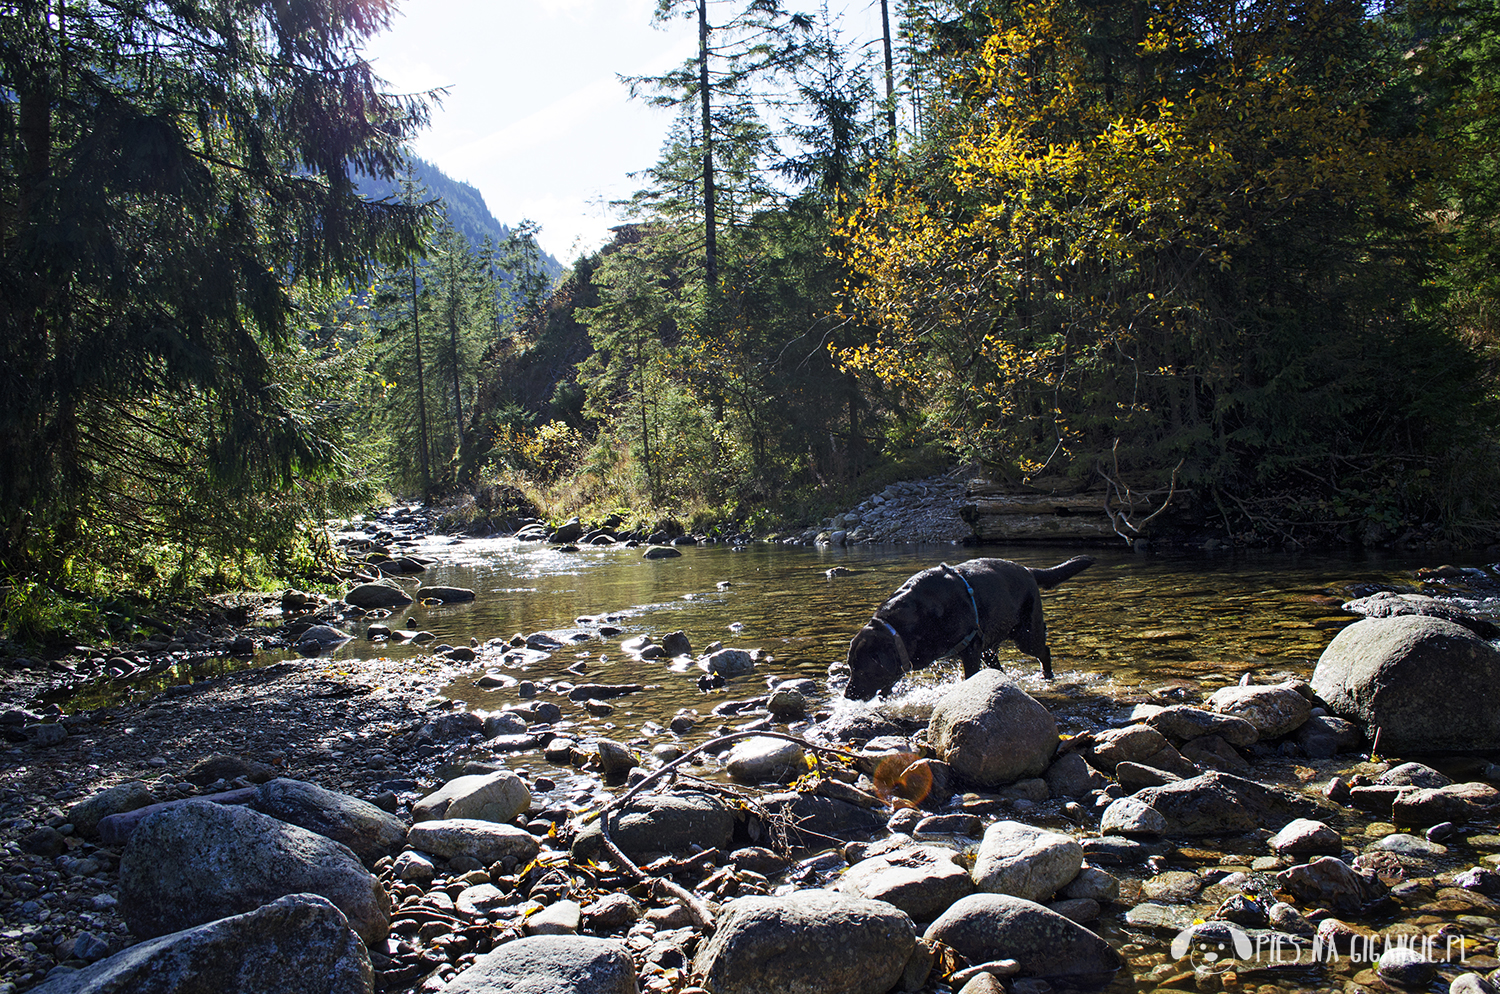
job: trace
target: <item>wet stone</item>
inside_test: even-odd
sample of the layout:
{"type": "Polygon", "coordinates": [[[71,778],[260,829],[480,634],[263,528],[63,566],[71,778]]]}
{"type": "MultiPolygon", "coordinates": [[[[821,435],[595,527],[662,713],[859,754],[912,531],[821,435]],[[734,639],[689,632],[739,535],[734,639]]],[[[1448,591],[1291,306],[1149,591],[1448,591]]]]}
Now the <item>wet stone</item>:
{"type": "Polygon", "coordinates": [[[1183,904],[1191,902],[1197,897],[1203,886],[1202,880],[1197,874],[1184,871],[1170,871],[1145,880],[1142,885],[1143,895],[1150,901],[1167,904],[1183,904]]]}

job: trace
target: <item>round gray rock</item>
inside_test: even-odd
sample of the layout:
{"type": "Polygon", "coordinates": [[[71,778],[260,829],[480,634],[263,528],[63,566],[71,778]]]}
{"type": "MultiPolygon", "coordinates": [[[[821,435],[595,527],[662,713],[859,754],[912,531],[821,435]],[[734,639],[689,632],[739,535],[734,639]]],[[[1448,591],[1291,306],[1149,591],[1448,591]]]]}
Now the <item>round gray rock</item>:
{"type": "Polygon", "coordinates": [[[1168,826],[1166,834],[1193,836],[1227,835],[1253,831],[1269,824],[1284,824],[1294,818],[1304,816],[1312,807],[1312,803],[1250,780],[1224,773],[1210,772],[1193,778],[1157,787],[1149,787],[1133,795],[1133,799],[1149,805],[1165,817],[1168,826]]]}
{"type": "Polygon", "coordinates": [[[1310,855],[1336,855],[1342,851],[1343,843],[1340,833],[1323,822],[1309,819],[1293,819],[1266,842],[1272,850],[1281,855],[1297,856],[1310,855]]]}
{"type": "Polygon", "coordinates": [[[957,900],[973,892],[974,885],[969,873],[953,859],[954,851],[926,846],[912,846],[863,860],[850,867],[839,880],[838,890],[856,897],[887,902],[905,912],[915,921],[930,921],[957,900]]]}
{"type": "Polygon", "coordinates": [[[493,773],[461,776],[448,782],[413,805],[412,812],[413,820],[418,822],[446,818],[457,818],[499,822],[508,822],[529,809],[531,804],[530,790],[522,779],[511,771],[501,770],[493,773]]]}
{"type": "Polygon", "coordinates": [[[1059,743],[1056,723],[1048,710],[997,669],[984,668],[939,700],[932,712],[928,737],[941,760],[949,764],[960,778],[977,786],[997,786],[1040,775],[1050,764],[1059,743]]]}
{"type": "Polygon", "coordinates": [[[528,832],[516,826],[472,819],[437,819],[414,824],[408,832],[407,843],[411,848],[447,859],[462,855],[472,857],[484,865],[512,856],[524,865],[539,853],[539,844],[528,832]]]}
{"type": "MultiPolygon", "coordinates": [[[[736,814],[727,802],[717,795],[684,792],[680,794],[647,795],[635,798],[617,815],[611,814],[611,835],[616,844],[627,853],[684,851],[691,845],[727,850],[735,827],[736,814]]],[[[596,820],[578,835],[573,847],[574,858],[587,858],[598,853],[602,845],[600,828],[596,820]]]]}
{"type": "Polygon", "coordinates": [[[977,889],[984,892],[1012,895],[1034,901],[1046,900],[1072,881],[1081,870],[1084,856],[1082,846],[1073,837],[1013,821],[1000,821],[988,826],[980,844],[972,874],[977,889]]]}
{"type": "Polygon", "coordinates": [[[99,820],[110,815],[128,812],[157,803],[158,799],[143,782],[136,780],[122,783],[93,795],[71,806],[68,812],[68,819],[80,834],[89,837],[96,835],[99,820]]]}
{"type": "Polygon", "coordinates": [[[1276,738],[1293,732],[1311,716],[1311,704],[1301,693],[1287,685],[1268,686],[1231,686],[1222,688],[1209,697],[1207,704],[1217,713],[1243,719],[1251,724],[1262,738],[1276,738]]]}
{"type": "Polygon", "coordinates": [[[388,933],[389,903],[385,889],[348,848],[330,839],[247,808],[192,800],[147,816],[135,830],[120,859],[119,907],[132,933],[147,939],[252,910],[288,894],[317,893],[333,902],[368,946],[384,939],[388,933]]]}
{"type": "Polygon", "coordinates": [[[250,804],[254,809],[275,818],[301,827],[348,846],[360,859],[368,862],[400,852],[405,840],[406,827],[402,820],[368,802],[312,784],[287,778],[278,778],[260,785],[250,804]]]}
{"type": "Polygon", "coordinates": [[[1120,956],[1107,942],[1084,927],[1032,901],[1007,895],[978,893],[958,901],[928,927],[923,938],[951,946],[973,964],[1008,958],[1019,962],[1021,975],[1048,978],[1071,978],[1081,982],[1106,980],[1124,964],[1120,956]]]}
{"type": "Polygon", "coordinates": [[[637,994],[634,964],[627,948],[619,941],[582,936],[546,935],[523,938],[508,942],[481,956],[442,990],[446,994],[637,994]]]}
{"type": "Polygon", "coordinates": [[[1321,655],[1310,683],[1334,713],[1357,723],[1369,737],[1379,727],[1381,751],[1390,754],[1500,749],[1500,710],[1491,705],[1500,695],[1500,649],[1450,620],[1419,616],[1363,619],[1341,630],[1321,655]]]}
{"type": "Polygon", "coordinates": [[[777,897],[751,897],[729,902],[720,916],[714,936],[698,951],[694,965],[705,986],[715,994],[871,994],[889,991],[897,984],[916,946],[915,926],[905,913],[884,902],[858,899],[815,889],[777,897]]]}
{"type": "Polygon", "coordinates": [[[794,779],[807,769],[804,765],[805,749],[796,742],[772,737],[756,737],[736,742],[725,759],[725,768],[731,778],[740,783],[753,784],[769,782],[786,782],[794,779]]]}
{"type": "Polygon", "coordinates": [[[413,599],[401,589],[392,584],[380,583],[364,583],[356,586],[344,595],[343,600],[351,606],[368,609],[402,607],[413,603],[413,599]]]}
{"type": "Polygon", "coordinates": [[[1114,799],[1106,808],[1101,817],[1100,832],[1104,835],[1144,836],[1158,836],[1167,833],[1169,826],[1164,816],[1142,800],[1132,796],[1114,799]]]}

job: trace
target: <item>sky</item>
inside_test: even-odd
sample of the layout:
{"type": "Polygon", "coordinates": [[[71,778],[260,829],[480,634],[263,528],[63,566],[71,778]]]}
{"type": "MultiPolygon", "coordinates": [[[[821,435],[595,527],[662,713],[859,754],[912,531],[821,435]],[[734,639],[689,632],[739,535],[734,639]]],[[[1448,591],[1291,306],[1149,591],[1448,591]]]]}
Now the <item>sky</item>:
{"type": "MultiPolygon", "coordinates": [[[[677,18],[663,26],[652,24],[657,0],[404,0],[390,30],[368,41],[364,52],[394,92],[413,92],[449,87],[429,127],[414,143],[414,151],[455,179],[475,185],[498,221],[513,226],[527,218],[540,224],[539,245],[566,265],[604,243],[618,218],[608,202],[625,198],[642,185],[630,176],[654,164],[672,120],[672,112],[632,100],[619,77],[661,74],[696,54],[697,21],[677,18]]],[[[857,43],[879,37],[879,0],[829,0],[830,15],[845,26],[846,39],[857,43]]],[[[788,2],[789,9],[808,9],[816,5],[788,2]]]]}

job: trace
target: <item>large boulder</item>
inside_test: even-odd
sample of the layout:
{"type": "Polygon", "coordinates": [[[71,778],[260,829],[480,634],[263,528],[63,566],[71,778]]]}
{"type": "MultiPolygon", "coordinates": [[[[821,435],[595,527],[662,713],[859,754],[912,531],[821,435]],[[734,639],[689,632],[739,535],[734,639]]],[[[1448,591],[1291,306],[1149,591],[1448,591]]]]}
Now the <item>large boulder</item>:
{"type": "Polygon", "coordinates": [[[1044,706],[1024,692],[1013,680],[998,670],[985,668],[967,679],[938,701],[932,712],[928,737],[939,756],[963,780],[979,787],[993,787],[1040,775],[1048,768],[1059,744],[1056,722],[1044,706]]]}
{"type": "Polygon", "coordinates": [[[1181,836],[1212,836],[1252,832],[1272,824],[1285,824],[1314,810],[1312,803],[1250,780],[1215,771],[1185,780],[1139,791],[1130,800],[1145,804],[1163,816],[1167,827],[1161,834],[1181,836]]]}
{"type": "Polygon", "coordinates": [[[1048,900],[1076,877],[1082,868],[1084,856],[1082,847],[1073,837],[1013,821],[999,821],[987,827],[979,847],[972,874],[977,889],[984,892],[1006,894],[1034,901],[1048,900]]]}
{"type": "Polygon", "coordinates": [[[714,936],[696,953],[695,968],[712,994],[884,994],[897,984],[916,947],[916,930],[908,915],[886,902],[857,899],[827,891],[811,890],[775,897],[750,897],[729,902],[719,918],[714,936]]]}
{"type": "Polygon", "coordinates": [[[1032,901],[1008,895],[978,893],[957,901],[923,933],[927,942],[938,941],[958,951],[971,964],[1011,958],[1018,962],[1022,976],[1070,980],[1080,985],[1105,981],[1124,964],[1120,956],[1106,941],[1084,927],[1032,901]]]}
{"type": "Polygon", "coordinates": [[[1321,654],[1310,684],[1334,713],[1355,722],[1372,738],[1378,728],[1382,753],[1404,754],[1497,749],[1500,745],[1500,710],[1491,705],[1500,695],[1500,649],[1450,620],[1421,616],[1364,619],[1342,630],[1321,654]]]}
{"type": "Polygon", "coordinates": [[[343,600],[348,605],[364,609],[373,609],[403,607],[413,603],[413,599],[403,590],[393,584],[383,583],[364,583],[354,587],[344,595],[343,600]]]}
{"type": "Polygon", "coordinates": [[[278,778],[260,785],[250,803],[255,810],[306,829],[345,845],[368,864],[385,855],[393,855],[403,848],[407,829],[402,820],[366,801],[294,779],[278,778]]]}
{"type": "Polygon", "coordinates": [[[129,928],[137,937],[152,938],[232,915],[242,914],[288,894],[316,893],[332,901],[367,945],[384,940],[388,932],[389,900],[382,885],[347,847],[318,834],[249,809],[196,800],[155,813],[139,824],[122,853],[119,869],[119,906],[129,928]]]}
{"type": "Polygon", "coordinates": [[[32,989],[37,994],[191,994],[213,991],[265,994],[369,994],[374,988],[369,954],[343,914],[324,897],[301,893],[284,896],[257,909],[144,941],[76,972],[64,973],[32,989]]]}
{"type": "Polygon", "coordinates": [[[637,994],[634,964],[628,949],[620,941],[573,935],[538,935],[507,942],[480,956],[442,990],[446,994],[637,994]]]}

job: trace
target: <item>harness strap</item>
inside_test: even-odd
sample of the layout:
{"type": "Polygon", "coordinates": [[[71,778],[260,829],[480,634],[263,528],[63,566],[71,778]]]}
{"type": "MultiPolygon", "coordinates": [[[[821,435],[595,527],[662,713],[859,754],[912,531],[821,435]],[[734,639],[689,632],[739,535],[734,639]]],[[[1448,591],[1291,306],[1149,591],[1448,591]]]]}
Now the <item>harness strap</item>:
{"type": "Polygon", "coordinates": [[[955,568],[946,563],[942,563],[941,568],[959,579],[969,595],[974,617],[974,629],[967,636],[938,658],[949,658],[960,652],[980,634],[981,630],[977,601],[971,586],[964,575],[955,568]]]}
{"type": "Polygon", "coordinates": [[[954,567],[946,563],[942,563],[940,567],[958,578],[963,584],[969,595],[974,616],[976,635],[981,626],[976,598],[971,586],[964,575],[954,567]]]}

